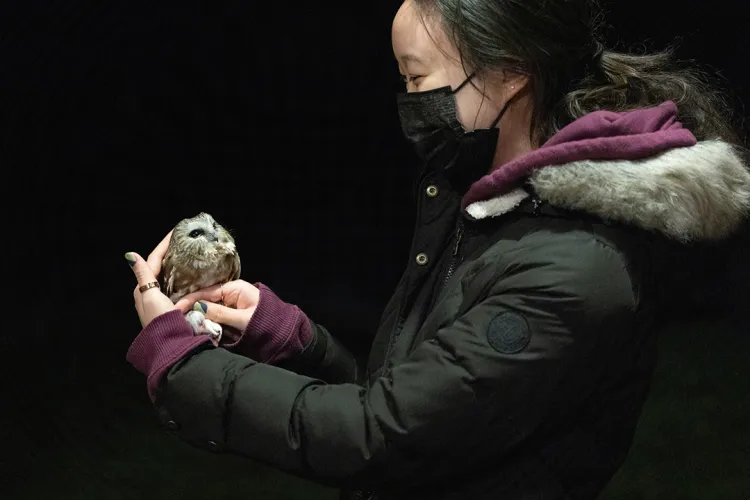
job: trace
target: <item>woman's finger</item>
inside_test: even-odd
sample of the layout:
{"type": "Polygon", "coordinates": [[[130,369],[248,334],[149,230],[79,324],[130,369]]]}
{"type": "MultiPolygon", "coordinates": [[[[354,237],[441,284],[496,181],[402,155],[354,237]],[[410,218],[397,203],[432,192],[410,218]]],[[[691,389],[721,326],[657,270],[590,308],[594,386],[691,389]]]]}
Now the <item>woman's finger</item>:
{"type": "Polygon", "coordinates": [[[176,302],[175,306],[185,313],[193,309],[194,305],[197,301],[203,300],[211,302],[220,302],[224,298],[221,285],[215,285],[186,295],[176,302]]]}
{"type": "Polygon", "coordinates": [[[168,297],[162,293],[158,286],[158,282],[145,260],[139,254],[132,252],[128,252],[125,256],[134,272],[139,285],[134,292],[134,296],[141,323],[145,328],[153,319],[163,314],[174,310],[174,305],[168,297]],[[147,285],[152,285],[142,291],[141,288],[147,285]]]}
{"type": "Polygon", "coordinates": [[[151,270],[154,276],[158,276],[161,270],[162,262],[167,251],[173,231],[170,231],[148,256],[147,261],[148,266],[151,270]]]}
{"type": "Polygon", "coordinates": [[[229,326],[241,331],[244,331],[252,317],[253,309],[235,309],[228,307],[204,301],[195,302],[194,310],[202,312],[206,318],[220,324],[229,326]]]}
{"type": "Polygon", "coordinates": [[[139,317],[142,317],[143,313],[143,306],[142,299],[141,295],[139,291],[139,285],[135,285],[137,286],[134,289],[133,295],[134,297],[135,307],[139,317]]]}
{"type": "MultiPolygon", "coordinates": [[[[139,287],[150,283],[157,282],[157,279],[151,269],[143,258],[135,252],[128,252],[125,257],[135,274],[139,287]]],[[[146,290],[141,294],[147,294],[152,290],[146,290]]]]}

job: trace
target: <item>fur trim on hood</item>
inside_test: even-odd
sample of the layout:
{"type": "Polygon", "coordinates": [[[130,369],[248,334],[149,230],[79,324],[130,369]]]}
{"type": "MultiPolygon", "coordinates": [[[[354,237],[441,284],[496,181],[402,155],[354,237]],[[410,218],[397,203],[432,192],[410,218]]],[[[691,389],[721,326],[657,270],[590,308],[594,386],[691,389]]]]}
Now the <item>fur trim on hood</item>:
{"type": "Polygon", "coordinates": [[[583,117],[562,130],[541,148],[498,168],[475,183],[464,198],[462,206],[469,215],[476,219],[498,216],[513,210],[530,194],[518,184],[527,178],[541,200],[561,208],[587,212],[607,220],[618,221],[660,232],[678,241],[715,240],[726,238],[737,228],[750,210],[750,173],[736,150],[730,144],[720,141],[696,142],[694,137],[676,121],[676,105],[669,102],[657,107],[625,113],[596,112],[583,117]]]}

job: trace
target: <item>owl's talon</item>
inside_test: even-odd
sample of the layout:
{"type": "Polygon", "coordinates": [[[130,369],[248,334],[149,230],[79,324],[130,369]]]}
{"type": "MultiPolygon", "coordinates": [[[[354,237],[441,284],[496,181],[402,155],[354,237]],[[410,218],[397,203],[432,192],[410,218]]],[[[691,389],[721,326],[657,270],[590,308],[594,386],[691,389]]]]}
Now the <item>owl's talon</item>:
{"type": "Polygon", "coordinates": [[[221,325],[212,321],[208,319],[205,319],[203,327],[204,331],[209,335],[217,342],[219,341],[223,333],[223,329],[221,325]]]}
{"type": "Polygon", "coordinates": [[[204,314],[200,311],[192,310],[185,314],[186,319],[191,326],[195,335],[209,335],[216,343],[220,340],[223,330],[221,325],[206,318],[204,314]]]}
{"type": "Polygon", "coordinates": [[[198,335],[204,332],[205,326],[205,316],[201,312],[193,310],[188,312],[185,316],[186,320],[191,326],[195,335],[198,335]]]}

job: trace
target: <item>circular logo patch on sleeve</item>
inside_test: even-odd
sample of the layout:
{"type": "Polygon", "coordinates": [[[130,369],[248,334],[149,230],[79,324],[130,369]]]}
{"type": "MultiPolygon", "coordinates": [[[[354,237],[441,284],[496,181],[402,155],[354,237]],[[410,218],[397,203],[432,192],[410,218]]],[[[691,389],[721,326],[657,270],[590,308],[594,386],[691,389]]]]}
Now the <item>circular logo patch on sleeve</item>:
{"type": "Polygon", "coordinates": [[[528,322],[521,314],[506,311],[495,316],[491,321],[488,327],[487,334],[488,343],[497,351],[504,354],[513,354],[521,351],[530,343],[531,331],[528,322]]]}

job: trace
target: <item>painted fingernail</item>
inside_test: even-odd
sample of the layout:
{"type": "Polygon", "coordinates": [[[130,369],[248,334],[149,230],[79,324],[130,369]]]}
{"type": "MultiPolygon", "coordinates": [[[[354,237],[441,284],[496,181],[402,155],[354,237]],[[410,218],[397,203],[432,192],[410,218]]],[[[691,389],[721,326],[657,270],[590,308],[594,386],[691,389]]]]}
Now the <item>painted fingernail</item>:
{"type": "Polygon", "coordinates": [[[125,257],[131,267],[135,265],[136,261],[136,259],[133,253],[131,252],[129,252],[125,254],[125,257]]]}
{"type": "Polygon", "coordinates": [[[208,305],[203,302],[199,301],[194,304],[194,305],[193,309],[196,311],[201,312],[205,314],[207,311],[207,306],[208,305]]]}

